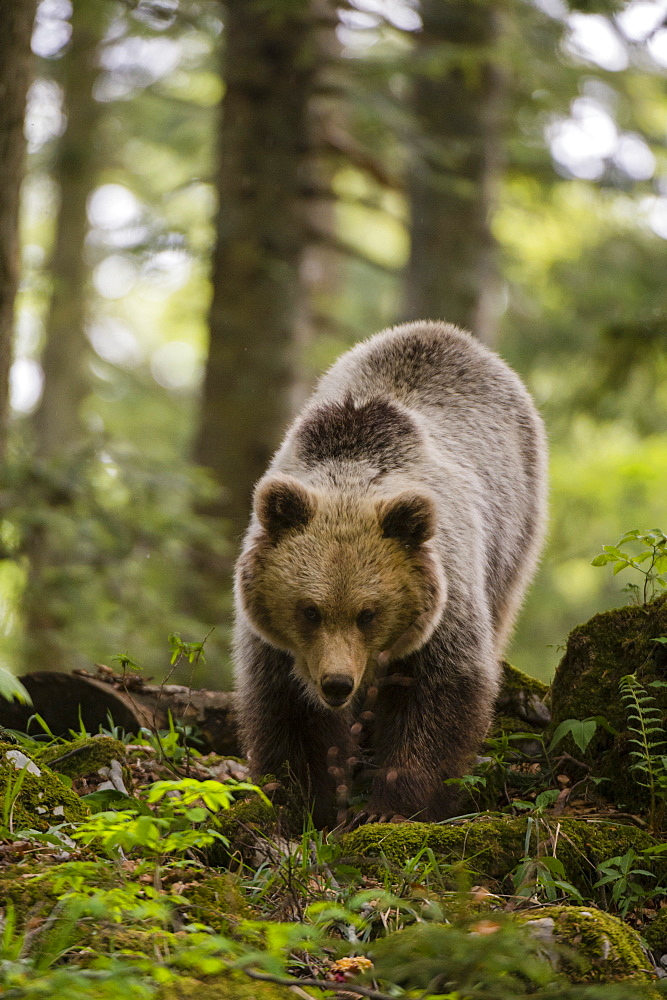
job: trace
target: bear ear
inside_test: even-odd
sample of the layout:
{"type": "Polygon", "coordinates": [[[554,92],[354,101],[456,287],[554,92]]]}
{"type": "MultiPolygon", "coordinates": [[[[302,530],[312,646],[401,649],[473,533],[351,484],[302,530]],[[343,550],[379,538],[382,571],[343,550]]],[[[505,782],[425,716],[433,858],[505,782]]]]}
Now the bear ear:
{"type": "Polygon", "coordinates": [[[417,493],[407,492],[379,504],[378,515],[381,529],[384,537],[396,539],[414,549],[434,536],[436,525],[436,511],[434,502],[429,496],[417,493]]]}
{"type": "Polygon", "coordinates": [[[314,514],[316,505],[315,497],[298,480],[285,476],[270,478],[259,485],[255,493],[254,508],[260,523],[272,541],[277,541],[290,530],[304,530],[314,514]]]}

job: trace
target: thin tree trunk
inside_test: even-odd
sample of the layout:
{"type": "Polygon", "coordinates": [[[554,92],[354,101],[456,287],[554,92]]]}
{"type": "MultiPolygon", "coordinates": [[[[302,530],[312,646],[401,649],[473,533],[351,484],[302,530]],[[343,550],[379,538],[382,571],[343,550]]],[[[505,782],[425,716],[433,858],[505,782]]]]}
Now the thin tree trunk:
{"type": "MultiPolygon", "coordinates": [[[[88,230],[87,201],[94,186],[100,162],[96,136],[100,109],[92,94],[97,72],[97,54],[108,9],[92,0],[75,0],[72,15],[72,40],[61,67],[67,127],[59,142],[52,173],[60,194],[54,245],[49,266],[52,282],[52,294],[46,321],[45,342],[41,362],[45,377],[42,398],[33,418],[35,457],[41,460],[56,461],[73,456],[83,441],[80,409],[89,387],[86,365],[90,352],[85,330],[89,269],[83,255],[88,230]]],[[[66,616],[70,613],[69,602],[63,599],[60,574],[65,556],[61,539],[52,535],[46,523],[36,524],[26,542],[29,572],[23,607],[26,625],[25,666],[62,670],[69,665],[63,632],[66,616]]],[[[70,502],[61,490],[56,498],[44,496],[45,505],[70,502]]]]}
{"type": "Polygon", "coordinates": [[[9,374],[11,365],[14,316],[14,302],[19,280],[19,207],[20,189],[24,172],[25,150],[24,125],[26,98],[31,77],[32,59],[30,44],[36,6],[35,0],[0,0],[0,461],[4,458],[6,450],[9,403],[9,374]]]}
{"type": "Polygon", "coordinates": [[[502,161],[503,76],[493,51],[500,34],[498,6],[490,0],[421,0],[423,26],[415,56],[414,106],[419,132],[418,148],[409,182],[412,246],[407,275],[406,307],[409,317],[443,319],[472,330],[482,340],[491,344],[496,336],[499,284],[495,245],[489,222],[502,161]]]}
{"type": "Polygon", "coordinates": [[[97,56],[106,8],[88,0],[77,0],[73,6],[71,47],[64,57],[62,80],[67,127],[60,141],[52,173],[60,192],[55,241],[50,263],[52,293],[46,325],[45,344],[42,359],[44,386],[41,402],[34,416],[35,450],[39,457],[50,458],[68,453],[81,442],[80,408],[90,385],[85,367],[90,354],[85,330],[87,287],[89,270],[84,258],[85,241],[88,230],[87,201],[95,182],[100,162],[96,135],[100,112],[92,93],[98,71],[97,56]]]}
{"type": "Polygon", "coordinates": [[[253,0],[236,0],[225,5],[224,95],[220,133],[217,234],[213,268],[213,298],[209,316],[210,344],[199,430],[194,449],[195,461],[211,470],[224,493],[213,511],[229,521],[233,537],[238,538],[247,520],[253,484],[260,477],[290,418],[290,396],[295,375],[294,338],[299,302],[299,268],[305,240],[305,226],[299,196],[299,172],[307,145],[307,116],[313,69],[309,47],[311,35],[308,0],[273,5],[253,0]]]}

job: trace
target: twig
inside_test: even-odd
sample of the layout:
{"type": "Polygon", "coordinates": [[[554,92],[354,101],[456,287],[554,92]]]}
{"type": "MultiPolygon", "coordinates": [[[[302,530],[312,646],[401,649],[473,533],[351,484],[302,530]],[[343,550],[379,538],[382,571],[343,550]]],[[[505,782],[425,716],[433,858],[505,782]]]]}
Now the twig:
{"type": "Polygon", "coordinates": [[[313,1000],[312,996],[299,987],[294,985],[290,985],[290,990],[298,996],[302,997],[305,1000],[313,1000]]]}
{"type": "MultiPolygon", "coordinates": [[[[188,701],[183,712],[184,730],[185,728],[188,712],[192,703],[192,693],[193,689],[192,685],[196,669],[203,652],[203,648],[209,637],[215,629],[214,625],[207,633],[201,643],[201,647],[197,652],[191,663],[191,668],[188,684],[188,701]]],[[[190,778],[190,746],[187,739],[187,735],[184,731],[184,740],[186,752],[186,776],[190,778]]]]}
{"type": "Polygon", "coordinates": [[[341,993],[356,994],[371,998],[371,1000],[395,1000],[395,998],[385,993],[365,987],[357,985],[346,986],[335,982],[312,979],[302,979],[297,981],[283,977],[276,976],[266,973],[260,973],[246,968],[242,969],[250,978],[290,987],[296,985],[303,987],[322,989],[341,993]]]}

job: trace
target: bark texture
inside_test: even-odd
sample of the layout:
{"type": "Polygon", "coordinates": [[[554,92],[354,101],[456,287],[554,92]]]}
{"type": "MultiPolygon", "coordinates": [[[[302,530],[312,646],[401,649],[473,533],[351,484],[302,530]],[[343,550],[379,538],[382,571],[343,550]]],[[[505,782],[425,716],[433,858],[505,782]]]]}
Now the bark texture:
{"type": "Polygon", "coordinates": [[[9,375],[12,358],[12,344],[14,317],[14,302],[19,280],[19,215],[20,189],[24,171],[25,151],[24,120],[27,93],[31,77],[32,59],[30,44],[36,6],[35,0],[0,0],[0,460],[4,457],[6,449],[9,402],[9,375]]]}
{"type": "Polygon", "coordinates": [[[73,5],[71,47],[63,59],[62,80],[67,125],[58,147],[53,172],[60,194],[54,246],[50,262],[52,293],[46,324],[45,344],[42,357],[44,384],[42,399],[34,417],[36,455],[51,459],[75,448],[81,440],[80,408],[89,386],[86,367],[89,351],[85,330],[87,286],[89,270],[84,258],[85,239],[88,231],[87,200],[93,188],[99,165],[96,133],[99,116],[99,105],[93,97],[93,88],[98,71],[97,52],[103,29],[104,6],[80,1],[73,5]]]}
{"type": "Polygon", "coordinates": [[[200,427],[194,449],[195,461],[211,470],[223,493],[211,512],[228,519],[233,538],[238,538],[247,520],[253,484],[263,472],[291,414],[291,395],[295,374],[295,330],[299,316],[300,263],[305,241],[304,211],[299,196],[300,169],[307,147],[308,104],[314,74],[309,0],[270,4],[254,0],[236,0],[225,4],[225,45],[223,71],[226,89],[222,107],[218,177],[219,208],[213,270],[213,298],[209,316],[210,347],[204,387],[200,427]]]}
{"type": "Polygon", "coordinates": [[[443,319],[473,331],[482,341],[493,343],[496,333],[499,284],[496,262],[496,249],[489,222],[502,160],[502,122],[505,86],[494,49],[501,33],[497,5],[486,0],[422,0],[421,9],[423,24],[415,55],[414,107],[419,133],[409,184],[412,246],[407,275],[406,309],[409,318],[443,319]]]}

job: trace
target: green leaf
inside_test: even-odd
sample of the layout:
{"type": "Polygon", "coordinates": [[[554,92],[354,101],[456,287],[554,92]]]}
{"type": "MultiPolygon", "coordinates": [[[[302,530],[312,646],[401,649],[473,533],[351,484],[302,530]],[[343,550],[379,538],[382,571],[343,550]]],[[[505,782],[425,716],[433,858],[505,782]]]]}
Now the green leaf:
{"type": "Polygon", "coordinates": [[[92,814],[113,810],[127,810],[138,813],[143,812],[148,808],[139,800],[131,797],[114,789],[97,791],[81,796],[82,801],[90,808],[92,814]]]}
{"type": "Polygon", "coordinates": [[[549,855],[539,858],[540,864],[551,872],[558,875],[565,875],[565,869],[562,861],[556,857],[548,856],[549,855]]]}
{"type": "Polygon", "coordinates": [[[578,889],[568,882],[563,880],[554,880],[554,885],[562,890],[567,894],[571,896],[579,902],[583,904],[583,898],[578,889]]]}
{"type": "Polygon", "coordinates": [[[29,693],[20,680],[4,668],[0,668],[0,697],[10,701],[16,700],[21,703],[31,705],[32,701],[29,693]]]}
{"type": "Polygon", "coordinates": [[[553,750],[564,737],[569,734],[579,749],[584,753],[592,738],[597,730],[598,724],[595,718],[590,718],[582,721],[574,719],[565,720],[556,728],[549,747],[549,751],[553,750]]]}
{"type": "Polygon", "coordinates": [[[535,806],[539,809],[546,807],[553,803],[558,797],[560,793],[557,789],[548,789],[538,794],[535,801],[535,806]]]}
{"type": "Polygon", "coordinates": [[[610,883],[618,879],[619,877],[619,872],[615,872],[607,875],[594,883],[593,888],[598,888],[610,883]]]}

